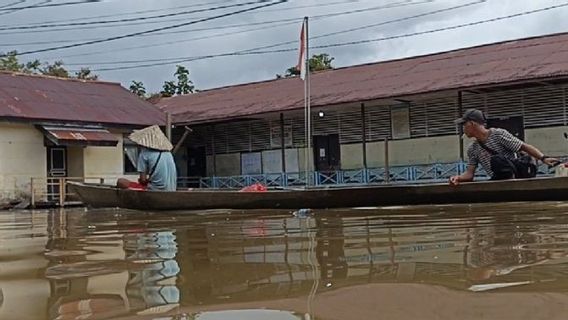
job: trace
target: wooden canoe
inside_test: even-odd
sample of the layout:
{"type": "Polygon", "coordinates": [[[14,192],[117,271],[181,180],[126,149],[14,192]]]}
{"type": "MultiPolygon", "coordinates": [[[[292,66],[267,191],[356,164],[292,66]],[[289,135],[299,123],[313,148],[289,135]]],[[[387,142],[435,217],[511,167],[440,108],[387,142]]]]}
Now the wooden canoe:
{"type": "Polygon", "coordinates": [[[147,210],[183,210],[206,209],[241,209],[282,208],[286,209],[360,207],[398,205],[467,203],[530,201],[557,201],[568,200],[568,177],[548,177],[521,180],[489,181],[467,183],[457,186],[450,186],[446,183],[432,184],[397,185],[375,185],[369,186],[272,190],[265,192],[241,192],[232,190],[204,189],[170,192],[123,190],[108,186],[68,182],[70,191],[76,193],[85,204],[94,207],[116,207],[147,210]]]}

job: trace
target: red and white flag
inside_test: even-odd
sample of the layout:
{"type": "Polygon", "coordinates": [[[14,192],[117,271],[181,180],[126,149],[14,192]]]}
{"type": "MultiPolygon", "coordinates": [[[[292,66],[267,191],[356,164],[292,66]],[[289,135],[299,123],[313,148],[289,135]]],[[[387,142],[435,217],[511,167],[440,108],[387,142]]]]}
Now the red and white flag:
{"type": "Polygon", "coordinates": [[[306,48],[307,44],[306,23],[306,19],[304,19],[304,21],[302,25],[300,36],[299,58],[298,64],[296,68],[300,71],[300,78],[305,81],[306,73],[306,48]]]}

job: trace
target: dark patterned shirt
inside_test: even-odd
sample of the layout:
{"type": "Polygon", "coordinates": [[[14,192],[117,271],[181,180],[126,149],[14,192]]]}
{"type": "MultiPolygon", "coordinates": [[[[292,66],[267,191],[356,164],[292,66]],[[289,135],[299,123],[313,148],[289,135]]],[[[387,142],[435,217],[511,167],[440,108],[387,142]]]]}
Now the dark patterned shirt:
{"type": "MultiPolygon", "coordinates": [[[[484,145],[496,152],[510,158],[515,158],[517,153],[521,149],[523,142],[506,130],[498,128],[490,128],[490,133],[487,139],[484,143],[484,145]]],[[[479,163],[489,176],[493,176],[493,172],[491,169],[491,165],[490,161],[491,155],[487,150],[483,149],[476,140],[469,148],[467,153],[469,161],[467,165],[478,167],[479,163]]]]}

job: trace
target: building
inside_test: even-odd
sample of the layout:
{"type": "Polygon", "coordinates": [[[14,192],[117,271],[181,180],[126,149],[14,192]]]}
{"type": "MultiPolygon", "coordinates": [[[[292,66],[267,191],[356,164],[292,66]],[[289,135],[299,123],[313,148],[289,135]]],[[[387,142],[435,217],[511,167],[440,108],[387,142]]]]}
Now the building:
{"type": "Polygon", "coordinates": [[[0,72],[0,200],[15,199],[30,196],[32,177],[45,191],[49,177],[81,177],[108,178],[107,183],[120,176],[137,173],[130,159],[136,159],[135,146],[129,146],[123,137],[134,129],[153,124],[165,124],[164,114],[152,105],[138,98],[118,84],[99,81],[89,81],[13,73],[0,72]]]}
{"type": "Polygon", "coordinates": [[[397,60],[367,64],[314,73],[311,78],[313,160],[306,161],[306,147],[303,96],[303,82],[297,78],[278,79],[208,90],[194,94],[163,99],[157,103],[160,108],[173,114],[174,123],[180,127],[190,125],[194,132],[187,141],[186,155],[179,155],[180,175],[201,177],[201,186],[236,187],[255,180],[275,185],[302,183],[302,174],[307,166],[314,171],[315,184],[381,182],[385,180],[433,180],[444,179],[463,170],[468,141],[463,139],[453,122],[465,109],[474,107],[483,110],[488,116],[490,125],[508,128],[521,138],[541,148],[547,155],[560,156],[568,155],[568,143],[564,137],[567,121],[568,33],[563,33],[504,42],[397,60]]]}

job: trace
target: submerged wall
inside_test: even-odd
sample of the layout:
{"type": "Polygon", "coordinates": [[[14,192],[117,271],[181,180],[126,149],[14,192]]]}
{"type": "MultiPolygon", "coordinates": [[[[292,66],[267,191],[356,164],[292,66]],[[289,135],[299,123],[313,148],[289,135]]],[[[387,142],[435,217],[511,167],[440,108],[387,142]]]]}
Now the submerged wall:
{"type": "MultiPolygon", "coordinates": [[[[460,160],[459,143],[460,138],[456,135],[396,140],[389,140],[389,165],[394,166],[399,166],[457,162],[460,160]]],[[[568,132],[568,126],[531,129],[525,129],[526,142],[534,145],[547,155],[554,156],[563,156],[568,155],[568,141],[564,136],[564,132],[568,132]]],[[[341,170],[354,170],[363,168],[363,160],[362,143],[341,144],[341,170]]],[[[241,153],[226,154],[216,155],[216,176],[222,176],[242,175],[241,153]]],[[[370,142],[366,144],[367,158],[367,168],[383,167],[385,163],[385,154],[384,141],[370,142]]],[[[287,159],[287,172],[305,171],[305,148],[286,149],[287,159]]],[[[262,173],[275,173],[275,167],[281,168],[281,159],[277,164],[267,165],[266,158],[270,155],[273,159],[275,154],[280,155],[280,149],[260,152],[262,153],[262,173]]],[[[213,156],[207,156],[207,176],[213,176],[213,156]]],[[[467,161],[467,150],[473,140],[463,137],[463,155],[467,161]]]]}
{"type": "MultiPolygon", "coordinates": [[[[0,202],[10,200],[27,198],[31,197],[31,178],[47,178],[47,149],[44,144],[44,135],[32,125],[28,124],[0,123],[0,202]]],[[[136,175],[124,175],[124,169],[123,142],[122,133],[114,133],[119,142],[116,147],[67,147],[67,163],[68,177],[90,177],[105,178],[105,183],[115,184],[117,177],[125,177],[136,180],[136,175]]],[[[41,181],[38,186],[44,185],[45,181],[41,181]]],[[[35,194],[42,194],[40,190],[35,194]]]]}
{"type": "Polygon", "coordinates": [[[47,162],[46,149],[44,146],[43,134],[32,125],[24,124],[0,123],[0,201],[8,199],[12,199],[29,198],[31,187],[31,177],[45,177],[47,174],[47,162]]]}

